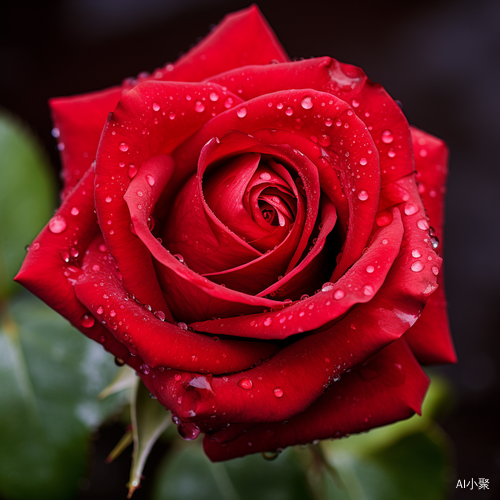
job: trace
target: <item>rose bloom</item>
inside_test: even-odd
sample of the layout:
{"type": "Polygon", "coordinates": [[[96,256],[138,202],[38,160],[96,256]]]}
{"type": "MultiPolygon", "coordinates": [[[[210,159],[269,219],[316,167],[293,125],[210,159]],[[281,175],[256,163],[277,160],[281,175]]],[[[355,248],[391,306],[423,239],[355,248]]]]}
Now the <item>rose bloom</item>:
{"type": "Polygon", "coordinates": [[[213,461],[359,432],[419,413],[429,381],[420,364],[454,362],[455,356],[449,333],[441,275],[444,184],[447,170],[447,149],[442,141],[410,126],[397,103],[358,68],[326,57],[291,62],[255,6],[228,16],[205,39],[175,63],[101,92],[50,100],[63,163],[63,203],[31,246],[17,280],[124,363],[132,367],[159,402],[170,410],[181,435],[190,440],[205,432],[204,449],[213,461]]]}

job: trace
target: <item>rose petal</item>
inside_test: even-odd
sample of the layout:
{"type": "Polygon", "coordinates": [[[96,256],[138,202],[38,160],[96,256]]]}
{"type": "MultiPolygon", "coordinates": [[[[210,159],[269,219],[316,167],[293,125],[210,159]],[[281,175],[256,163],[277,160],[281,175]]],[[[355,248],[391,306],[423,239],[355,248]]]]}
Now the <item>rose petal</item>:
{"type": "MultiPolygon", "coordinates": [[[[435,230],[435,236],[440,241],[436,251],[442,256],[443,245],[444,188],[447,174],[448,152],[446,145],[440,140],[413,127],[411,129],[416,161],[418,188],[428,215],[430,224],[435,230]]],[[[424,364],[451,363],[456,362],[456,355],[451,337],[447,312],[445,293],[443,285],[443,272],[436,267],[434,271],[439,272],[437,280],[439,287],[430,297],[418,322],[404,335],[419,361],[424,364]]]]}
{"type": "MultiPolygon", "coordinates": [[[[146,82],[128,92],[121,100],[114,113],[110,115],[101,139],[97,156],[95,190],[97,214],[106,244],[120,268],[127,290],[135,294],[142,303],[150,304],[158,311],[163,307],[158,301],[164,302],[158,284],[150,253],[141,241],[130,230],[130,214],[123,195],[135,174],[149,158],[168,153],[211,118],[211,113],[219,113],[226,110],[224,102],[229,95],[218,86],[182,83],[146,82]],[[209,101],[209,94],[213,91],[218,91],[222,98],[217,102],[209,101]],[[202,113],[195,110],[197,101],[207,103],[202,113]],[[175,113],[176,117],[172,121],[170,113],[175,113]],[[128,126],[131,121],[135,127],[128,126]]],[[[192,174],[196,164],[192,164],[192,171],[176,169],[163,195],[168,200],[192,174]]]]}
{"type": "Polygon", "coordinates": [[[74,285],[81,273],[81,261],[89,243],[98,231],[94,209],[93,186],[94,182],[94,169],[90,168],[77,185],[69,194],[56,213],[30,246],[28,253],[21,269],[15,279],[25,287],[67,319],[79,330],[90,338],[101,343],[105,349],[124,361],[128,361],[129,353],[92,315],[77,299],[74,292],[74,285]]]}
{"type": "MultiPolygon", "coordinates": [[[[165,68],[157,70],[149,77],[136,80],[130,79],[125,80],[121,88],[115,87],[101,91],[70,97],[54,98],[49,101],[53,117],[54,125],[59,135],[58,139],[63,167],[62,177],[64,182],[62,197],[64,198],[75,185],[94,160],[101,133],[109,113],[114,110],[123,93],[127,92],[139,81],[156,80],[193,82],[200,81],[218,73],[250,64],[268,64],[271,60],[287,61],[288,57],[268,24],[256,6],[226,16],[214,30],[173,65],[168,63],[165,68]],[[252,44],[248,44],[248,40],[252,40],[252,44]]],[[[215,90],[214,96],[221,97],[215,90]]]]}
{"type": "Polygon", "coordinates": [[[282,311],[277,311],[194,323],[190,324],[195,330],[218,334],[226,333],[244,337],[268,339],[283,339],[295,334],[317,329],[337,319],[355,304],[370,301],[382,285],[399,252],[403,231],[401,221],[396,211],[392,224],[379,229],[374,235],[364,254],[341,279],[334,283],[326,283],[321,292],[307,299],[294,303],[282,311]],[[365,271],[371,265],[377,272],[369,273],[365,271]]]}
{"type": "Polygon", "coordinates": [[[159,196],[165,192],[165,187],[170,180],[170,174],[175,171],[173,162],[170,157],[164,156],[152,157],[145,162],[131,183],[127,191],[123,197],[129,210],[135,233],[157,261],[159,278],[162,283],[166,299],[175,317],[185,322],[189,322],[191,318],[203,317],[227,314],[231,315],[240,312],[248,312],[279,304],[274,301],[248,295],[220,286],[199,275],[184,265],[167,250],[161,244],[151,233],[148,227],[148,219],[159,196]],[[152,184],[147,180],[152,178],[156,181],[152,184]]]}
{"type": "Polygon", "coordinates": [[[213,461],[227,460],[252,453],[277,450],[291,445],[308,443],[317,439],[338,438],[353,433],[357,433],[409,417],[415,412],[420,413],[420,409],[429,381],[404,341],[400,338],[371,358],[369,366],[357,368],[343,377],[341,381],[335,384],[310,407],[304,412],[292,417],[287,423],[263,423],[247,430],[236,439],[226,435],[227,431],[218,432],[212,436],[206,435],[204,441],[204,449],[209,458],[213,461]]]}
{"type": "Polygon", "coordinates": [[[270,344],[241,342],[226,340],[217,341],[209,337],[191,332],[158,318],[159,312],[154,313],[150,307],[140,305],[129,295],[116,271],[116,267],[110,255],[99,250],[102,240],[100,236],[88,247],[82,266],[83,272],[79,277],[75,285],[75,292],[78,298],[113,334],[132,353],[139,356],[149,367],[154,368],[162,366],[205,373],[223,373],[244,370],[262,358],[273,354],[278,348],[270,344]]]}
{"type": "MultiPolygon", "coordinates": [[[[379,152],[382,177],[382,185],[414,172],[414,163],[411,138],[407,121],[398,105],[379,84],[371,82],[360,68],[339,62],[328,57],[266,66],[254,66],[235,70],[208,78],[209,81],[218,83],[233,91],[242,87],[241,97],[247,101],[262,95],[290,89],[311,89],[332,94],[348,103],[356,114],[367,126],[379,152]]],[[[328,114],[324,108],[321,113],[325,126],[321,134],[341,130],[345,125],[344,120],[340,119],[340,125],[336,125],[337,117],[328,114]]],[[[285,120],[287,106],[283,106],[279,119],[285,120]]]]}

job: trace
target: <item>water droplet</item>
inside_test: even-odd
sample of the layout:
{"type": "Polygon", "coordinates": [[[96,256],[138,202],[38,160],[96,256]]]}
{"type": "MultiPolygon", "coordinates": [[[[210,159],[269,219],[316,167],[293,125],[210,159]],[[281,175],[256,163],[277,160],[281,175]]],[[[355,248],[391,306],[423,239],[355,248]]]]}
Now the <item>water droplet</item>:
{"type": "Polygon", "coordinates": [[[69,253],[66,251],[61,251],[60,254],[61,259],[65,262],[68,263],[70,259],[69,253]]]}
{"type": "Polygon", "coordinates": [[[181,437],[185,440],[190,441],[195,439],[200,435],[200,430],[198,426],[192,422],[184,423],[185,422],[178,424],[178,432],[181,437]]]}
{"type": "Polygon", "coordinates": [[[394,137],[391,131],[389,130],[384,130],[382,133],[381,138],[383,143],[388,144],[393,143],[394,137]]]}
{"type": "Polygon", "coordinates": [[[176,116],[177,115],[173,112],[170,112],[169,114],[169,118],[170,120],[174,120],[176,116]]]}
{"type": "Polygon", "coordinates": [[[422,230],[428,230],[430,226],[429,225],[428,221],[426,219],[422,219],[417,222],[417,227],[422,230]]]}
{"type": "Polygon", "coordinates": [[[210,100],[213,102],[215,102],[219,100],[219,95],[217,93],[213,92],[211,92],[209,96],[210,100]]]}
{"type": "Polygon", "coordinates": [[[356,108],[359,107],[359,102],[357,100],[353,99],[351,103],[352,107],[356,108]]]}
{"type": "Polygon", "coordinates": [[[200,101],[196,101],[195,106],[194,108],[196,112],[200,113],[204,111],[205,109],[205,105],[200,101]]]}
{"type": "Polygon", "coordinates": [[[284,395],[284,391],[280,388],[279,387],[275,387],[273,390],[274,395],[279,398],[280,398],[284,395]]]}
{"type": "Polygon", "coordinates": [[[52,129],[51,133],[53,137],[57,139],[58,138],[60,137],[60,130],[56,127],[52,129]]]}
{"type": "Polygon", "coordinates": [[[228,97],[225,102],[224,105],[226,109],[227,109],[231,108],[234,102],[234,100],[230,97],[228,97]]]}
{"type": "Polygon", "coordinates": [[[405,214],[409,216],[414,214],[418,212],[419,211],[419,207],[414,203],[410,202],[408,202],[405,206],[404,210],[405,214]]]}
{"type": "Polygon", "coordinates": [[[358,193],[358,199],[361,201],[366,201],[369,197],[368,193],[364,190],[363,190],[358,193]]]}
{"type": "Polygon", "coordinates": [[[97,314],[102,315],[104,312],[104,308],[102,306],[98,306],[97,310],[96,311],[97,314]]]}
{"type": "Polygon", "coordinates": [[[268,461],[272,461],[276,459],[278,456],[279,455],[277,451],[266,451],[261,453],[263,458],[268,461]]]}
{"type": "Polygon", "coordinates": [[[363,291],[364,295],[369,296],[373,294],[373,287],[369,285],[365,285],[367,286],[364,286],[363,291]]]}
{"type": "Polygon", "coordinates": [[[419,250],[418,249],[414,249],[413,251],[412,249],[412,256],[415,258],[417,258],[421,257],[421,254],[419,250]]]}
{"type": "Polygon", "coordinates": [[[307,110],[307,109],[311,109],[313,106],[312,98],[309,96],[307,96],[302,99],[301,104],[302,107],[307,110]]]}
{"type": "Polygon", "coordinates": [[[265,180],[267,181],[271,179],[271,175],[267,172],[263,172],[265,173],[261,173],[259,177],[261,178],[259,179],[265,180]]]}
{"type": "Polygon", "coordinates": [[[332,119],[330,118],[326,118],[325,123],[325,124],[327,127],[331,127],[331,126],[333,123],[332,119]]]}
{"type": "Polygon", "coordinates": [[[180,374],[176,374],[174,377],[175,381],[180,381],[182,377],[180,374]]]}
{"type": "Polygon", "coordinates": [[[415,272],[419,272],[423,270],[424,266],[422,262],[420,261],[414,261],[411,266],[411,270],[415,272]]]}
{"type": "Polygon", "coordinates": [[[138,171],[134,164],[130,164],[128,170],[128,175],[130,179],[133,179],[136,175],[138,171]]]}
{"type": "Polygon", "coordinates": [[[122,141],[119,145],[119,150],[123,152],[124,152],[128,151],[129,147],[127,143],[123,142],[122,141]]]}
{"type": "Polygon", "coordinates": [[[160,105],[157,103],[153,103],[153,107],[152,105],[153,110],[157,112],[158,111],[160,110],[160,105]]]}
{"type": "Polygon", "coordinates": [[[318,141],[320,145],[325,147],[330,145],[331,141],[331,138],[327,135],[323,135],[320,135],[318,141]]]}
{"type": "Polygon", "coordinates": [[[375,269],[374,266],[370,265],[369,264],[366,268],[366,272],[371,274],[372,273],[373,273],[375,269]]]}
{"type": "Polygon", "coordinates": [[[272,322],[272,319],[269,317],[267,317],[264,322],[264,326],[270,326],[272,322]]]}
{"type": "Polygon", "coordinates": [[[177,322],[177,326],[182,330],[186,330],[188,329],[188,325],[186,323],[182,322],[177,322]]]}
{"type": "Polygon", "coordinates": [[[338,300],[342,299],[345,295],[344,291],[340,289],[337,289],[334,293],[334,298],[338,300]]]}
{"type": "Polygon", "coordinates": [[[238,108],[237,115],[240,118],[244,118],[247,114],[247,109],[244,107],[243,107],[239,109],[238,108]]]}
{"type": "Polygon", "coordinates": [[[112,202],[112,198],[109,196],[108,195],[105,199],[106,203],[110,203],[112,202]]]}
{"type": "Polygon", "coordinates": [[[71,215],[76,216],[79,214],[79,209],[77,207],[73,207],[71,210],[71,215]]]}
{"type": "Polygon", "coordinates": [[[292,116],[294,111],[292,107],[289,106],[285,111],[285,114],[288,116],[292,116]]]}
{"type": "Polygon", "coordinates": [[[140,370],[142,374],[147,375],[150,373],[150,367],[146,364],[142,364],[141,366],[140,364],[139,370],[140,370]]]}
{"type": "Polygon", "coordinates": [[[175,257],[179,262],[183,264],[185,262],[183,256],[180,254],[174,254],[173,257],[175,257]]]}
{"type": "Polygon", "coordinates": [[[48,224],[49,229],[52,233],[57,234],[61,233],[65,231],[67,227],[67,223],[65,218],[64,217],[60,215],[55,215],[49,222],[49,226],[48,224]]]}
{"type": "Polygon", "coordinates": [[[325,282],[327,283],[324,283],[321,289],[322,292],[326,292],[330,291],[334,288],[334,284],[330,282],[325,282]]]}
{"type": "Polygon", "coordinates": [[[342,121],[339,119],[337,119],[335,123],[336,126],[339,127],[342,125],[342,121]]]}
{"type": "Polygon", "coordinates": [[[390,158],[394,158],[396,155],[395,151],[391,149],[392,150],[389,150],[387,154],[390,158]]]}
{"type": "Polygon", "coordinates": [[[437,276],[439,273],[439,268],[437,266],[433,266],[431,269],[433,273],[433,274],[437,276]]]}
{"type": "Polygon", "coordinates": [[[246,390],[250,390],[252,388],[253,384],[251,380],[247,378],[244,378],[240,379],[237,385],[241,388],[246,390]]]}
{"type": "Polygon", "coordinates": [[[81,325],[85,328],[91,328],[95,323],[95,319],[94,317],[87,314],[84,314],[81,318],[81,325]]]}
{"type": "Polygon", "coordinates": [[[155,182],[155,181],[154,177],[149,174],[147,176],[146,174],[146,179],[148,183],[151,187],[154,186],[155,182]]]}
{"type": "Polygon", "coordinates": [[[359,162],[361,166],[363,166],[367,165],[367,159],[363,157],[364,158],[361,158],[359,162]]]}

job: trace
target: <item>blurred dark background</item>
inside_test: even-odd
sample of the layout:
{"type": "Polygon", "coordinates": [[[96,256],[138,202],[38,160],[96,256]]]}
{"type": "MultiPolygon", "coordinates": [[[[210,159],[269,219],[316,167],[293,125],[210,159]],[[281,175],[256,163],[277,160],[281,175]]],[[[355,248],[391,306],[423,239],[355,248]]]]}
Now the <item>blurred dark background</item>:
{"type": "MultiPolygon", "coordinates": [[[[381,83],[395,99],[400,99],[409,122],[446,140],[451,151],[446,224],[446,276],[451,324],[459,359],[458,365],[438,369],[452,380],[456,399],[452,411],[440,422],[455,444],[458,479],[490,478],[490,491],[452,490],[453,498],[500,498],[499,364],[500,312],[500,155],[498,151],[500,127],[500,4],[497,0],[394,2],[339,2],[262,0],[260,8],[292,58],[328,55],[363,68],[371,79],[381,83]]],[[[117,84],[123,79],[174,61],[227,13],[250,5],[246,2],[226,0],[49,0],[42,2],[12,2],[2,15],[0,30],[0,106],[17,114],[30,125],[45,145],[57,175],[60,165],[47,104],[48,97],[81,93],[117,84]]],[[[128,475],[129,455],[103,470],[103,459],[119,438],[121,430],[115,426],[102,431],[94,452],[95,468],[90,482],[82,482],[82,498],[108,498],[121,491],[128,475]]],[[[146,469],[146,476],[161,452],[155,449],[146,469]]],[[[133,498],[147,498],[147,486],[133,498]]]]}

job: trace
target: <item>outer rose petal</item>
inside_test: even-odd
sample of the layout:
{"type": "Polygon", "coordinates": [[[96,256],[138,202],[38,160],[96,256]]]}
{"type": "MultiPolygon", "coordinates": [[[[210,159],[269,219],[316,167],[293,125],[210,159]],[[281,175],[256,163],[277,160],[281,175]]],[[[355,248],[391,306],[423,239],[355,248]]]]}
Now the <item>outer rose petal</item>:
{"type": "MultiPolygon", "coordinates": [[[[168,81],[196,82],[225,71],[245,65],[254,64],[268,64],[271,60],[287,61],[288,57],[271,29],[256,6],[252,6],[247,9],[228,15],[221,22],[212,32],[173,65],[169,64],[163,69],[157,70],[149,79],[168,81]]],[[[81,177],[94,160],[100,136],[108,114],[114,110],[123,93],[127,92],[137,81],[126,80],[121,88],[115,87],[102,91],[75,96],[51,99],[49,103],[51,107],[55,126],[59,131],[59,144],[63,147],[61,155],[64,185],[62,195],[63,199],[81,177]]]]}
{"type": "MultiPolygon", "coordinates": [[[[440,243],[437,249],[439,255],[443,254],[443,224],[445,183],[447,174],[448,150],[444,142],[437,138],[417,129],[411,128],[416,165],[419,191],[428,214],[430,224],[435,230],[435,234],[440,243]]],[[[439,287],[430,297],[421,316],[417,322],[404,336],[420,362],[425,364],[448,363],[456,363],[456,355],[451,337],[447,312],[442,269],[437,280],[439,287]]]]}
{"type": "Polygon", "coordinates": [[[66,199],[53,217],[31,245],[27,256],[20,271],[15,279],[67,319],[86,336],[103,344],[104,348],[126,362],[130,356],[129,351],[110,334],[77,299],[74,292],[74,285],[81,274],[81,261],[89,243],[99,230],[94,212],[94,198],[93,193],[94,171],[91,167],[66,199]]]}
{"type": "Polygon", "coordinates": [[[333,385],[310,407],[304,412],[293,417],[286,423],[264,423],[249,429],[233,441],[224,430],[212,436],[206,434],[204,441],[205,452],[212,461],[226,460],[253,453],[265,451],[272,451],[292,445],[308,443],[316,439],[337,438],[347,434],[360,432],[409,417],[415,412],[420,413],[420,409],[429,381],[403,339],[394,342],[371,358],[369,366],[356,368],[344,376],[341,381],[333,385]]]}

